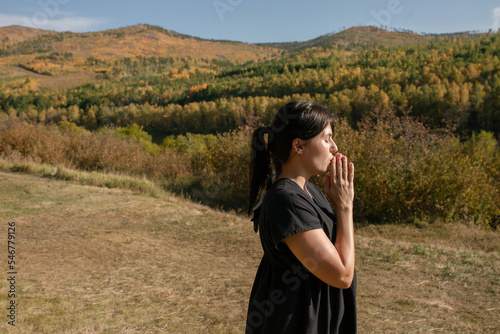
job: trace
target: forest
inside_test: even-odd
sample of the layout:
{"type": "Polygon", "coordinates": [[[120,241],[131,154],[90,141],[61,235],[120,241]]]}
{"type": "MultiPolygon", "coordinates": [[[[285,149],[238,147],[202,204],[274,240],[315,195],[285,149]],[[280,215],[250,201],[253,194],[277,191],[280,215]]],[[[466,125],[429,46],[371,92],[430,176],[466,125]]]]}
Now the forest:
{"type": "MultiPolygon", "coordinates": [[[[500,37],[497,33],[484,35],[436,36],[424,41],[394,45],[357,43],[326,45],[296,50],[280,49],[269,59],[243,61],[227,59],[169,56],[103,57],[94,55],[77,62],[75,52],[53,51],[51,39],[64,38],[57,35],[36,38],[39,44],[23,42],[0,50],[0,58],[12,56],[13,52],[25,56],[19,66],[48,77],[65,75],[65,64],[99,75],[96,81],[62,89],[42,88],[37,80],[27,76],[0,80],[0,157],[9,160],[26,160],[90,171],[125,174],[150,178],[168,190],[184,194],[205,204],[243,212],[246,206],[251,129],[261,124],[268,124],[279,107],[293,98],[313,100],[328,106],[336,117],[334,138],[340,151],[356,163],[356,215],[358,220],[371,222],[468,221],[494,228],[500,224],[500,37]]],[[[119,33],[108,38],[122,38],[119,33]]]]}

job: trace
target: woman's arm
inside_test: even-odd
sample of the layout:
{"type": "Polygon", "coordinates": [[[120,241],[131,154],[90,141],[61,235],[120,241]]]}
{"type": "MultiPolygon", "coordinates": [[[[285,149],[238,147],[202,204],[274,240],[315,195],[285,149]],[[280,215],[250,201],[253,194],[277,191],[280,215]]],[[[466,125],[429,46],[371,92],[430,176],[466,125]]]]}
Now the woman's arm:
{"type": "Polygon", "coordinates": [[[353,217],[353,210],[354,188],[353,182],[354,176],[354,167],[352,163],[348,164],[345,156],[338,154],[332,159],[330,166],[330,176],[325,176],[325,192],[328,198],[334,203],[337,220],[337,230],[335,244],[334,246],[322,229],[309,230],[295,234],[283,240],[301,263],[313,274],[324,282],[335,287],[344,289],[349,287],[353,281],[355,259],[353,217]]]}

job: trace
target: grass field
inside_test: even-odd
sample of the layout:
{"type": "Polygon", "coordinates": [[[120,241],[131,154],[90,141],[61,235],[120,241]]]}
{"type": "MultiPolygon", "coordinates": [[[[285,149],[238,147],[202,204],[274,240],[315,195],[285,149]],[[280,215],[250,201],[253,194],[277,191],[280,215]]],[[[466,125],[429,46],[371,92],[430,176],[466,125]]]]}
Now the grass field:
{"type": "MultiPolygon", "coordinates": [[[[248,219],[211,209],[165,193],[160,193],[155,197],[128,190],[101,188],[28,175],[1,172],[0,177],[0,240],[4,254],[1,261],[0,304],[4,313],[0,331],[24,333],[243,333],[247,301],[257,266],[262,253],[258,239],[248,219]],[[7,324],[8,291],[7,272],[7,227],[13,220],[16,224],[16,328],[7,324]]],[[[359,333],[500,333],[499,311],[500,275],[500,233],[461,224],[428,224],[424,222],[418,226],[368,225],[356,228],[359,326],[359,333]]]]}

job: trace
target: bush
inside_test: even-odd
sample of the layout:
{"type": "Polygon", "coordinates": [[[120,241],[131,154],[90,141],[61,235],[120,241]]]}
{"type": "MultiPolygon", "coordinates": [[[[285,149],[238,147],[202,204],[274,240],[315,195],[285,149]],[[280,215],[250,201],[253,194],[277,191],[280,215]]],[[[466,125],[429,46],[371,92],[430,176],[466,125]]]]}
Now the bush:
{"type": "Polygon", "coordinates": [[[247,206],[249,177],[251,129],[248,126],[243,128],[225,133],[217,136],[217,141],[210,144],[202,160],[207,163],[206,173],[204,177],[205,182],[208,186],[207,197],[219,194],[214,200],[226,207],[242,210],[247,206]]]}
{"type": "Polygon", "coordinates": [[[473,137],[474,146],[470,143],[463,144],[449,132],[435,133],[407,115],[397,117],[391,111],[363,119],[359,131],[355,131],[344,122],[336,124],[334,137],[341,152],[348,156],[355,164],[356,185],[355,212],[357,219],[379,222],[413,221],[422,219],[471,220],[483,224],[492,224],[500,212],[498,173],[494,162],[499,150],[496,142],[492,136],[483,134],[480,141],[473,137]],[[479,154],[470,154],[472,149],[479,154]],[[496,180],[491,175],[498,175],[496,180]]]}
{"type": "MultiPolygon", "coordinates": [[[[400,222],[411,222],[425,220],[473,221],[481,225],[498,226],[500,218],[500,150],[493,134],[486,132],[472,135],[470,139],[464,142],[445,130],[434,132],[408,115],[397,116],[394,112],[376,110],[357,125],[359,130],[354,130],[344,119],[334,123],[334,139],[341,152],[355,163],[355,217],[357,221],[367,220],[373,223],[400,222]]],[[[150,177],[176,191],[186,193],[194,199],[210,205],[243,211],[247,204],[251,127],[245,127],[216,136],[210,135],[189,134],[165,138],[163,149],[156,145],[151,151],[146,144],[151,143],[150,136],[136,125],[114,130],[107,129],[91,132],[68,122],[56,126],[32,125],[7,117],[0,124],[0,155],[7,158],[20,159],[88,171],[99,171],[150,177]]],[[[322,189],[323,177],[312,177],[313,181],[322,189]]]]}
{"type": "Polygon", "coordinates": [[[178,180],[176,184],[172,184],[177,191],[187,192],[193,200],[201,202],[205,204],[222,208],[238,210],[246,206],[248,181],[248,170],[250,155],[249,143],[250,137],[250,128],[246,127],[215,136],[210,134],[204,135],[187,133],[186,135],[170,136],[166,137],[163,143],[165,147],[174,150],[185,157],[188,162],[192,177],[185,180],[178,180]]]}
{"type": "Polygon", "coordinates": [[[144,149],[143,144],[117,137],[112,130],[106,129],[95,132],[88,131],[70,124],[62,124],[61,128],[54,126],[34,125],[14,120],[9,120],[0,124],[0,154],[5,157],[18,156],[23,159],[39,163],[54,164],[66,167],[87,171],[116,172],[133,175],[160,177],[175,177],[179,175],[189,175],[185,168],[184,157],[170,150],[163,150],[157,154],[153,154],[144,149]]]}
{"type": "Polygon", "coordinates": [[[160,154],[161,148],[157,145],[152,142],[152,136],[147,133],[147,132],[143,130],[143,126],[139,126],[134,123],[126,127],[118,128],[113,131],[116,135],[122,138],[127,138],[141,145],[144,150],[154,155],[160,154]]]}

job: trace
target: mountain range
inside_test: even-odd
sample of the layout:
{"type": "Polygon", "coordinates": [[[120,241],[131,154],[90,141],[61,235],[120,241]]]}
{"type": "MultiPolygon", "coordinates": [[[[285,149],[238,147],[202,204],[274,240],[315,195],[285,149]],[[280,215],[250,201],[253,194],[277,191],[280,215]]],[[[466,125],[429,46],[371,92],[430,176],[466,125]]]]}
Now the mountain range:
{"type": "MultiPolygon", "coordinates": [[[[94,80],[97,73],[105,73],[112,64],[125,58],[150,57],[169,59],[174,68],[184,67],[206,71],[212,71],[210,66],[202,67],[198,64],[224,63],[241,64],[264,61],[277,58],[286,52],[292,52],[321,47],[335,47],[344,48],[354,45],[373,45],[394,46],[406,44],[426,43],[437,36],[425,36],[410,32],[388,31],[380,28],[363,26],[350,28],[340,32],[325,35],[308,41],[300,42],[253,44],[234,41],[204,39],[182,34],[156,26],[141,24],[132,26],[96,32],[81,33],[67,32],[57,32],[20,26],[0,27],[0,75],[4,80],[29,76],[38,80],[41,87],[60,88],[77,85],[94,80]],[[101,63],[103,68],[99,69],[101,63]]],[[[182,73],[177,69],[176,74],[182,73]]]]}

